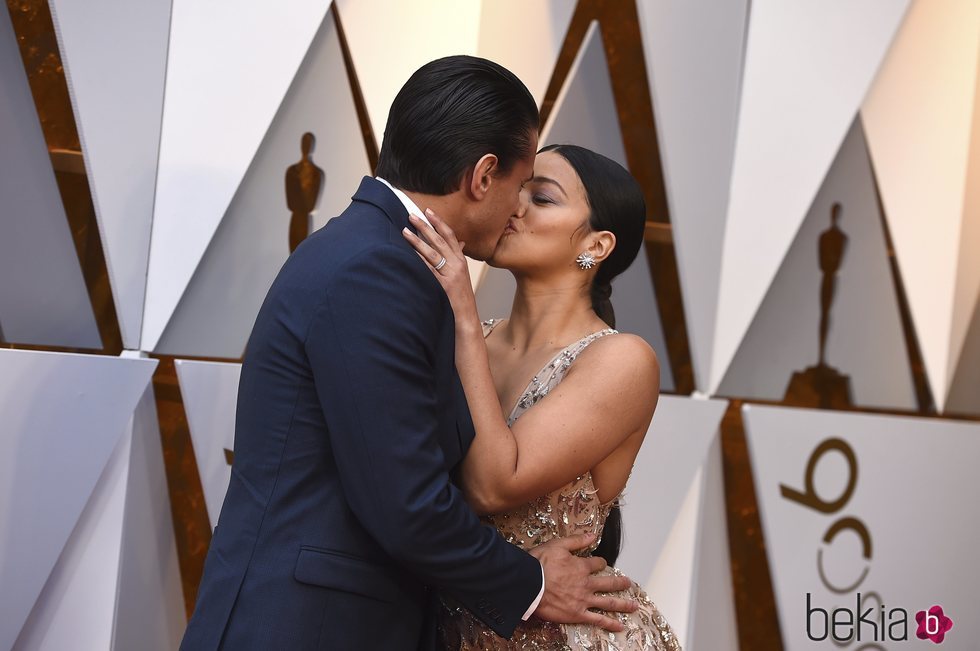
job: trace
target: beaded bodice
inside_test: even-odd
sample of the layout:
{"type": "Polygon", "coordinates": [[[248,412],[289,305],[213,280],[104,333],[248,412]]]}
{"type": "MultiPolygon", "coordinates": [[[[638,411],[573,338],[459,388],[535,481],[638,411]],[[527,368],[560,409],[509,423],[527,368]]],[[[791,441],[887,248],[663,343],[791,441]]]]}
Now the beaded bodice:
{"type": "MultiPolygon", "coordinates": [[[[540,497],[509,512],[487,516],[483,520],[496,527],[508,541],[527,550],[552,539],[582,533],[596,533],[597,541],[582,554],[590,553],[598,544],[598,538],[610,510],[620,496],[606,503],[600,503],[590,472],[586,472],[558,490],[540,497]]],[[[562,349],[531,380],[510,413],[507,422],[510,427],[530,408],[549,393],[563,378],[579,354],[596,339],[618,331],[608,328],[591,334],[562,349]]],[[[491,319],[483,323],[485,336],[489,334],[501,321],[491,319]]]]}
{"type": "MultiPolygon", "coordinates": [[[[558,624],[533,617],[519,624],[510,639],[500,637],[474,615],[451,600],[443,601],[439,625],[445,647],[454,651],[682,651],[679,642],[666,619],[638,584],[632,582],[630,588],[615,595],[637,602],[639,609],[632,613],[607,613],[623,623],[624,630],[618,633],[609,632],[592,625],[578,624],[558,624]]],[[[508,541],[527,550],[553,539],[580,533],[601,533],[608,513],[620,496],[606,503],[600,503],[590,472],[586,472],[561,488],[509,512],[485,517],[485,521],[495,526],[508,541]]],[[[532,379],[509,415],[508,424],[513,425],[526,411],[543,398],[561,381],[578,355],[596,339],[617,332],[610,328],[587,336],[563,349],[532,379]]],[[[618,568],[606,567],[598,573],[605,575],[622,575],[618,568]]],[[[484,321],[484,335],[488,334],[500,321],[484,321]]],[[[598,544],[598,535],[597,542],[581,554],[590,554],[598,544]]]]}

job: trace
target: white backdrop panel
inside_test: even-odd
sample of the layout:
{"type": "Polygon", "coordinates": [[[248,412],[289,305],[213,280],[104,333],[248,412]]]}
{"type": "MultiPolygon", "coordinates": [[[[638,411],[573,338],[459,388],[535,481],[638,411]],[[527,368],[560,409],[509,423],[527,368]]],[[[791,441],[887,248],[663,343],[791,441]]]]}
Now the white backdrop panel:
{"type": "MultiPolygon", "coordinates": [[[[915,640],[915,613],[939,603],[956,624],[944,643],[953,649],[973,649],[980,634],[980,622],[976,618],[976,587],[980,579],[980,564],[976,563],[976,550],[980,544],[980,513],[970,506],[980,500],[980,492],[974,480],[980,451],[980,424],[852,413],[755,406],[743,407],[756,490],[785,648],[789,651],[815,648],[806,633],[806,594],[811,593],[812,607],[855,609],[857,593],[879,595],[865,607],[904,608],[908,613],[910,639],[915,640]],[[844,527],[835,535],[833,526],[844,527]]],[[[810,631],[818,637],[824,632],[817,614],[810,631]]],[[[870,639],[870,628],[864,625],[862,639],[870,639]]]]}
{"type": "Polygon", "coordinates": [[[0,11],[0,128],[0,226],[4,230],[0,242],[0,332],[5,341],[17,343],[92,348],[101,348],[101,341],[47,149],[8,11],[0,11]]]}
{"type": "MultiPolygon", "coordinates": [[[[962,223],[959,236],[959,256],[953,308],[949,360],[950,385],[947,390],[948,395],[953,389],[952,384],[955,370],[962,359],[968,340],[971,325],[980,306],[980,63],[978,63],[973,106],[970,147],[968,154],[966,187],[962,223]]],[[[980,44],[978,44],[978,58],[980,58],[980,44]]],[[[973,346],[980,346],[980,342],[974,342],[973,346]]],[[[980,360],[975,365],[980,368],[980,360]]]]}
{"type": "Polygon", "coordinates": [[[13,646],[13,651],[58,651],[75,648],[112,650],[113,618],[115,609],[126,494],[126,486],[131,450],[131,436],[123,435],[118,441],[81,514],[13,646]]]}
{"type": "Polygon", "coordinates": [[[831,227],[831,208],[836,201],[842,205],[838,226],[847,238],[830,311],[830,323],[827,341],[826,362],[851,378],[852,398],[857,406],[909,409],[917,407],[893,279],[888,258],[875,186],[860,119],[855,120],[833,164],[718,390],[721,395],[741,396],[780,401],[794,372],[818,364],[819,348],[820,298],[822,277],[818,255],[820,235],[831,227]]]}
{"type": "Polygon", "coordinates": [[[143,307],[162,112],[170,17],[171,0],[152,0],[136,3],[125,0],[92,0],[84,3],[67,0],[53,0],[50,4],[76,118],[124,347],[138,349],[143,307]]]}
{"type": "Polygon", "coordinates": [[[617,329],[639,335],[651,345],[657,353],[661,369],[661,391],[672,391],[676,388],[660,317],[645,245],[643,245],[631,266],[613,281],[613,293],[611,297],[615,312],[617,329]]]}
{"type": "Polygon", "coordinates": [[[692,620],[687,639],[689,651],[735,651],[739,649],[732,580],[726,510],[721,435],[715,437],[702,471],[703,475],[699,518],[697,556],[694,563],[694,584],[690,607],[692,620]]]}
{"type": "Polygon", "coordinates": [[[131,426],[132,446],[129,462],[122,536],[121,553],[116,565],[119,569],[114,617],[113,648],[119,650],[168,651],[178,647],[186,625],[186,616],[178,558],[155,399],[152,388],[148,388],[136,408],[131,426]]]}
{"type": "Polygon", "coordinates": [[[238,388],[241,365],[221,363],[177,360],[175,364],[179,380],[186,415],[203,488],[207,510],[212,528],[217,524],[219,514],[230,480],[231,466],[227,463],[224,450],[233,450],[238,388]]]}
{"type": "Polygon", "coordinates": [[[749,0],[732,0],[720,3],[712,0],[688,0],[684,2],[637,2],[661,153],[676,254],[696,387],[705,391],[708,379],[720,276],[721,254],[731,175],[749,0]]]}
{"type": "MultiPolygon", "coordinates": [[[[957,373],[971,369],[980,375],[980,289],[980,64],[978,64],[973,105],[973,120],[967,172],[967,185],[964,204],[963,221],[959,237],[960,244],[956,285],[953,308],[949,370],[951,379],[947,391],[947,401],[945,407],[949,407],[956,385],[957,373]],[[967,361],[967,349],[973,354],[967,361]]],[[[980,413],[980,381],[974,379],[973,388],[975,405],[972,413],[980,413]]]]}
{"type": "MultiPolygon", "coordinates": [[[[958,312],[959,322],[953,323],[955,289],[967,179],[970,132],[980,129],[980,122],[973,120],[980,47],[980,4],[971,0],[954,0],[942,3],[915,1],[861,110],[899,263],[934,398],[941,409],[945,403],[948,387],[972,310],[968,306],[958,312]]],[[[975,250],[968,254],[970,272],[961,291],[972,301],[980,284],[980,264],[975,250]]]]}
{"type": "Polygon", "coordinates": [[[460,54],[476,55],[480,28],[481,3],[450,0],[417,0],[413,2],[393,2],[389,0],[337,0],[339,13],[377,143],[381,145],[389,108],[398,91],[414,72],[425,63],[441,57],[460,54]]]}
{"type": "Polygon", "coordinates": [[[618,566],[642,584],[651,574],[663,550],[669,532],[695,476],[705,461],[710,444],[715,436],[727,405],[726,401],[720,400],[661,395],[655,414],[634,466],[624,497],[624,543],[618,566]]]}
{"type": "Polygon", "coordinates": [[[231,0],[204,1],[174,0],[173,5],[159,161],[141,345],[144,350],[154,350],[162,333],[229,204],[275,114],[330,4],[325,0],[295,0],[286,11],[275,3],[242,3],[231,0]]]}
{"type": "Polygon", "coordinates": [[[692,620],[691,604],[693,597],[696,558],[697,554],[699,509],[703,485],[703,468],[698,468],[688,487],[675,519],[671,526],[663,547],[650,576],[645,579],[637,579],[671,625],[683,648],[688,650],[692,620]]]}
{"type": "Polygon", "coordinates": [[[324,173],[317,208],[313,215],[314,230],[347,207],[363,175],[371,173],[332,15],[327,13],[279,109],[227,211],[155,350],[176,355],[239,358],[243,353],[255,316],[270,286],[289,253],[289,231],[291,214],[287,206],[284,180],[287,168],[300,160],[302,134],[312,132],[317,139],[310,158],[324,173]]]}
{"type": "Polygon", "coordinates": [[[138,401],[148,385],[157,360],[11,350],[0,350],[0,435],[0,494],[6,497],[0,503],[0,586],[0,649],[9,649],[21,628],[78,519],[110,455],[122,435],[138,401]]]}
{"type": "Polygon", "coordinates": [[[495,61],[510,70],[521,79],[528,88],[538,105],[542,103],[577,3],[566,0],[492,0],[482,3],[480,18],[477,55],[495,61]]]}
{"type": "Polygon", "coordinates": [[[856,3],[845,0],[805,0],[797,3],[780,0],[753,0],[751,5],[729,208],[727,213],[709,391],[714,393],[799,227],[851,123],[901,21],[910,0],[878,0],[856,3]]]}
{"type": "Polygon", "coordinates": [[[950,387],[945,410],[952,413],[973,414],[980,415],[980,301],[975,306],[972,318],[950,387]]]}
{"type": "Polygon", "coordinates": [[[549,120],[542,130],[540,141],[542,146],[550,144],[574,144],[591,149],[627,167],[627,161],[599,23],[594,20],[589,27],[563,86],[557,97],[549,120]]]}
{"type": "Polygon", "coordinates": [[[738,645],[729,557],[720,436],[714,436],[704,462],[695,472],[649,578],[632,577],[643,582],[645,589],[669,622],[686,651],[737,651],[738,645]]]}
{"type": "Polygon", "coordinates": [[[14,650],[113,649],[167,650],[178,647],[186,620],[153,391],[148,387],[137,407],[129,430],[121,437],[16,642],[14,650]]]}

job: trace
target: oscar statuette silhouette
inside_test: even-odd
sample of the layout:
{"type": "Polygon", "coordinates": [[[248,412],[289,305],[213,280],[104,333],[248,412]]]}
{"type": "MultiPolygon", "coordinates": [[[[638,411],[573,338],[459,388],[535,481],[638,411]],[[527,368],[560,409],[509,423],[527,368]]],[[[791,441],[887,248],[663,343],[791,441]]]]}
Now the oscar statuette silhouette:
{"type": "Polygon", "coordinates": [[[831,227],[821,233],[818,244],[819,264],[822,275],[820,290],[819,355],[817,365],[794,373],[788,385],[783,403],[798,406],[843,409],[852,407],[850,384],[850,378],[826,363],[826,344],[831,322],[830,314],[836,287],[837,278],[847,246],[848,238],[838,225],[842,210],[841,203],[835,203],[831,210],[831,227]]]}
{"type": "Polygon", "coordinates": [[[317,205],[323,185],[324,171],[313,163],[311,156],[315,143],[314,133],[306,132],[301,139],[301,148],[302,156],[300,161],[288,167],[285,176],[285,183],[287,206],[292,215],[289,228],[289,249],[291,254],[309,234],[311,229],[311,216],[317,205]]]}

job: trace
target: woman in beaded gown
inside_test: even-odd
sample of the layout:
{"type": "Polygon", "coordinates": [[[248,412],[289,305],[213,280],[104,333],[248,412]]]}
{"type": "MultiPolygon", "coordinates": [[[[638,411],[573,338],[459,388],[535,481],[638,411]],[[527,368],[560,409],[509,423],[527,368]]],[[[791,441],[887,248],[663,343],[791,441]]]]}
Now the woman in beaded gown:
{"type": "MultiPolygon", "coordinates": [[[[456,361],[477,435],[462,465],[459,482],[470,505],[510,542],[527,550],[554,539],[582,533],[605,534],[605,558],[618,554],[618,504],[655,408],[659,390],[659,366],[654,351],[639,337],[614,331],[610,281],[633,262],[642,244],[646,215],[642,191],[629,173],[614,161],[575,145],[545,147],[535,159],[535,177],[524,186],[518,214],[512,217],[488,264],[511,271],[517,286],[510,319],[480,322],[461,244],[439,217],[428,211],[430,225],[414,218],[421,238],[407,231],[405,236],[427,262],[449,296],[456,318],[456,361]]],[[[533,617],[519,625],[510,641],[500,637],[467,610],[446,601],[440,613],[440,631],[447,650],[636,650],[679,651],[680,645],[667,621],[637,583],[616,595],[638,602],[635,613],[601,614],[619,619],[625,629],[615,634],[594,625],[554,624],[533,617]]],[[[601,542],[597,539],[579,554],[592,554],[601,542]]],[[[620,573],[608,566],[601,573],[620,573]]]]}

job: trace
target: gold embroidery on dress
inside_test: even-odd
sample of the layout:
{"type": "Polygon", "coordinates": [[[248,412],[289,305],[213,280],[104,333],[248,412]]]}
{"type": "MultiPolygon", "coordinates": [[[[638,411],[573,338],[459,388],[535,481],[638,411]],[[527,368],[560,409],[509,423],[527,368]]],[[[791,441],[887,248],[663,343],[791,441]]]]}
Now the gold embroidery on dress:
{"type": "MultiPolygon", "coordinates": [[[[467,610],[445,599],[440,614],[440,629],[446,648],[464,651],[681,651],[680,644],[666,620],[639,585],[634,582],[630,588],[614,595],[636,600],[641,606],[636,613],[615,615],[625,626],[624,632],[612,633],[588,625],[561,625],[532,618],[520,624],[510,640],[503,639],[467,610]]],[[[600,503],[591,475],[587,472],[558,490],[538,498],[510,512],[488,516],[482,519],[495,527],[507,541],[526,550],[553,539],[580,533],[600,533],[610,509],[621,500],[622,494],[607,503],[600,503]]],[[[510,414],[508,425],[512,424],[559,383],[577,356],[593,341],[616,331],[608,328],[592,334],[563,349],[533,378],[510,414]]],[[[491,320],[484,323],[485,335],[489,333],[500,321],[491,320]]],[[[623,574],[612,567],[604,569],[603,574],[623,574]]],[[[587,555],[598,546],[599,540],[581,554],[587,555]]]]}

